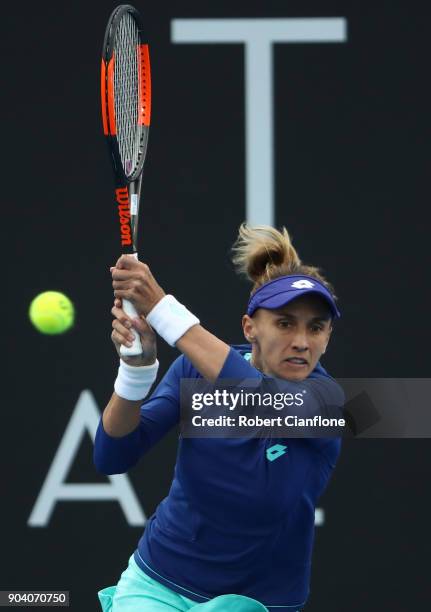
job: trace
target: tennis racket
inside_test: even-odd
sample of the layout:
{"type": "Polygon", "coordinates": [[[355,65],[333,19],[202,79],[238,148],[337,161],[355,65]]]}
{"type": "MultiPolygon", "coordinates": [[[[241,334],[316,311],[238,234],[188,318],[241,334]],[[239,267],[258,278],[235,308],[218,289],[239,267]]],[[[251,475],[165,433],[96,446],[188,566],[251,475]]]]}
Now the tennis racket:
{"type": "MultiPolygon", "coordinates": [[[[148,140],[151,110],[151,81],[148,43],[144,39],[142,18],[136,9],[129,5],[119,5],[112,13],[107,24],[103,46],[101,70],[101,96],[103,129],[108,147],[115,180],[115,200],[118,212],[119,232],[122,253],[137,257],[138,214],[143,172],[148,140]]],[[[125,356],[139,355],[143,350],[137,333],[132,347],[121,346],[121,354],[125,356]]],[[[136,310],[130,301],[123,299],[123,309],[130,318],[138,316],[136,310]]]]}

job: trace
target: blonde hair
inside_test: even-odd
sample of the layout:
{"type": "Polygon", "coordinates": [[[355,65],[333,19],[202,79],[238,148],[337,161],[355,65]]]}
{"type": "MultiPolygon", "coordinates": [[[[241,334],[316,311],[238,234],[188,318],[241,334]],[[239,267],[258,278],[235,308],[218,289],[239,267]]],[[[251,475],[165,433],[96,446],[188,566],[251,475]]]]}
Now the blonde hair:
{"type": "Polygon", "coordinates": [[[286,275],[304,275],[312,277],[321,282],[331,293],[336,300],[332,286],[324,277],[319,268],[303,264],[299,257],[297,252],[293,245],[289,234],[286,228],[282,227],[281,231],[265,225],[250,227],[246,223],[242,223],[239,229],[238,236],[232,248],[232,261],[236,270],[240,275],[244,276],[253,283],[251,294],[255,292],[259,287],[267,282],[286,275]]]}

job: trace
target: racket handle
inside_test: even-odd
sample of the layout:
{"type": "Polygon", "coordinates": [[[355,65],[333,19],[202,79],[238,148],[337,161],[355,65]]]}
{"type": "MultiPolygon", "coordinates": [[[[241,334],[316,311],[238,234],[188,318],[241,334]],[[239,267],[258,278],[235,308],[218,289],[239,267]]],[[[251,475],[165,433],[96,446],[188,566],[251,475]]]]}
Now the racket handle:
{"type": "MultiPolygon", "coordinates": [[[[125,357],[141,355],[142,351],[142,347],[139,334],[134,328],[133,333],[135,334],[135,338],[131,347],[121,345],[120,350],[120,354],[125,357]]],[[[128,317],[132,319],[139,316],[133,304],[129,300],[123,299],[122,304],[122,308],[128,317]]]]}
{"type": "MultiPolygon", "coordinates": [[[[136,330],[132,330],[135,335],[135,338],[131,347],[121,345],[120,350],[120,354],[125,357],[141,355],[142,351],[142,347],[139,334],[136,330]]],[[[122,299],[122,307],[127,316],[132,319],[135,318],[139,318],[138,312],[136,310],[133,304],[127,299],[122,299]]],[[[136,253],[130,256],[137,258],[137,254],[136,253]]]]}

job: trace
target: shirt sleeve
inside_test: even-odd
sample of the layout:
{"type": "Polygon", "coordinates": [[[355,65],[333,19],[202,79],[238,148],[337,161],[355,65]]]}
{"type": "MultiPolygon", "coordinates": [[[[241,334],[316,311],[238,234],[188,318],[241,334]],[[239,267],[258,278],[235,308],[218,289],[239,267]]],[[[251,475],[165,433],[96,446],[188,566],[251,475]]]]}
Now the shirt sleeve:
{"type": "MultiPolygon", "coordinates": [[[[342,417],[345,400],[345,394],[340,385],[330,376],[312,373],[307,379],[298,382],[272,378],[265,376],[242,357],[238,351],[231,349],[219,375],[219,379],[262,379],[262,390],[273,389],[272,383],[276,383],[276,390],[285,393],[300,393],[306,396],[300,414],[297,407],[293,413],[302,418],[311,418],[318,414],[324,417],[342,417]]],[[[339,453],[340,441],[339,437],[304,437],[305,441],[324,453],[331,464],[339,453]]]]}
{"type": "Polygon", "coordinates": [[[138,427],[127,435],[120,437],[112,437],[104,430],[102,418],[99,423],[95,438],[93,459],[97,471],[107,475],[124,473],[134,466],[142,456],[146,453],[179,421],[180,411],[179,404],[180,380],[184,375],[184,360],[181,355],[171,366],[149,399],[145,400],[140,409],[140,421],[138,427]]]}

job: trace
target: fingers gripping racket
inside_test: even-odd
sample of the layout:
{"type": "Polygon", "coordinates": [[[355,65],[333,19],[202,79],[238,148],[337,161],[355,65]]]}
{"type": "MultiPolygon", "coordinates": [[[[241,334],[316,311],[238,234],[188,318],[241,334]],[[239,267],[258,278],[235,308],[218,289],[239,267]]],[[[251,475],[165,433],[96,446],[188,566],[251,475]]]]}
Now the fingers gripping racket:
{"type": "MultiPolygon", "coordinates": [[[[101,94],[103,129],[107,142],[113,169],[115,182],[115,200],[117,205],[119,226],[122,253],[137,257],[138,214],[142,180],[142,174],[147,148],[151,109],[151,82],[148,44],[145,42],[141,16],[135,8],[129,5],[121,5],[114,10],[109,19],[105,33],[101,69],[101,94]]],[[[131,348],[121,345],[121,354],[127,356],[137,355],[143,352],[138,334],[131,348]]],[[[139,316],[131,302],[123,299],[123,309],[130,318],[139,316]]]]}

